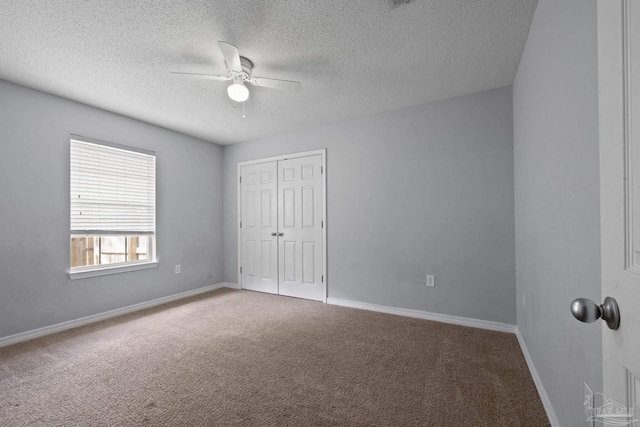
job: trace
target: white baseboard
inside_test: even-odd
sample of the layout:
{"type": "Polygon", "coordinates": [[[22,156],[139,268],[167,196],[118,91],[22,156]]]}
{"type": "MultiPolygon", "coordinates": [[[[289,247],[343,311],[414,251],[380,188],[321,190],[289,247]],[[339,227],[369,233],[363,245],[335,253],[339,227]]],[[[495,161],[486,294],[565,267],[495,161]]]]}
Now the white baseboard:
{"type": "Polygon", "coordinates": [[[0,338],[0,347],[28,340],[66,330],[125,314],[155,306],[207,292],[224,287],[237,288],[237,285],[230,283],[224,282],[164,297],[97,314],[36,329],[4,337],[0,338]]]}
{"type": "Polygon", "coordinates": [[[236,283],[226,282],[222,282],[222,285],[225,287],[233,289],[241,289],[240,285],[236,283]]]}
{"type": "Polygon", "coordinates": [[[548,395],[547,394],[541,379],[538,374],[519,329],[516,326],[516,335],[522,351],[535,384],[552,427],[561,427],[561,425],[554,410],[548,395]]]}
{"type": "Polygon", "coordinates": [[[410,309],[392,307],[333,298],[327,298],[327,304],[336,305],[373,311],[404,316],[429,320],[490,330],[511,333],[515,333],[516,329],[515,325],[477,319],[442,314],[410,309]]]}

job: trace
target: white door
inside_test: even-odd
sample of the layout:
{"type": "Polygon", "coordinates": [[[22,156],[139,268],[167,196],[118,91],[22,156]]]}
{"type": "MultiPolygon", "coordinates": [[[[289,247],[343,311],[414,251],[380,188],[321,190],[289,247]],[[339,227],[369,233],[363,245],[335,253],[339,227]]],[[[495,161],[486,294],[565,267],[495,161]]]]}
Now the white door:
{"type": "Polygon", "coordinates": [[[620,312],[620,329],[612,330],[602,321],[603,389],[602,401],[594,403],[596,407],[605,404],[605,413],[594,419],[606,425],[639,425],[640,411],[640,3],[636,0],[598,0],[598,42],[600,126],[601,236],[602,298],[611,297],[617,300],[620,312]]]}
{"type": "Polygon", "coordinates": [[[278,161],[278,193],[279,267],[279,294],[321,301],[324,297],[323,272],[322,264],[323,258],[323,232],[322,228],[323,206],[321,166],[321,155],[278,161]]]}
{"type": "Polygon", "coordinates": [[[277,294],[278,292],[277,223],[277,162],[272,162],[243,166],[240,171],[241,217],[240,231],[241,239],[241,280],[242,288],[252,290],[277,294]]]}
{"type": "Polygon", "coordinates": [[[274,160],[240,166],[240,202],[239,257],[241,261],[240,270],[240,282],[243,289],[259,291],[321,301],[325,299],[324,256],[324,184],[322,155],[318,154],[278,160],[274,160]]]}

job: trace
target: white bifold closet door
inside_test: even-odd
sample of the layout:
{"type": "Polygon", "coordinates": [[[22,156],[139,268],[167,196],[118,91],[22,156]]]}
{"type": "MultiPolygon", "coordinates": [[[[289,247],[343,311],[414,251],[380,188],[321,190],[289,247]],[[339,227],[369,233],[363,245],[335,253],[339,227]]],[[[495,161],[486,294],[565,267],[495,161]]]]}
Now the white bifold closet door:
{"type": "Polygon", "coordinates": [[[259,164],[243,166],[241,170],[241,244],[242,288],[252,290],[273,293],[278,293],[278,277],[277,238],[273,235],[277,230],[277,162],[259,164]]]}
{"type": "Polygon", "coordinates": [[[305,157],[241,166],[241,220],[242,288],[302,298],[322,301],[324,296],[323,271],[323,183],[321,171],[321,155],[305,157]]]}

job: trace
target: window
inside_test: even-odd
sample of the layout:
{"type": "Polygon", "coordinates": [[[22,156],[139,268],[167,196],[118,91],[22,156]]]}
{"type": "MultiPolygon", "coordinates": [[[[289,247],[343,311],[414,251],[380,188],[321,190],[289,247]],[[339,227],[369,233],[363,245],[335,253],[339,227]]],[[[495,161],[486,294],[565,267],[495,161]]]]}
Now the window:
{"type": "Polygon", "coordinates": [[[115,272],[114,268],[155,264],[155,153],[143,150],[71,135],[70,147],[70,275],[89,272],[115,272]]]}

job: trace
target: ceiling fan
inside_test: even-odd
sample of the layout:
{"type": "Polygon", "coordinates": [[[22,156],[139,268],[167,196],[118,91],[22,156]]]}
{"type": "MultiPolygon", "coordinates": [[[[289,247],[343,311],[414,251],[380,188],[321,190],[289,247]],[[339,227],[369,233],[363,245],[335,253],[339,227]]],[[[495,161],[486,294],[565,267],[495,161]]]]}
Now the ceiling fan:
{"type": "Polygon", "coordinates": [[[258,77],[252,77],[252,73],[253,63],[247,58],[239,55],[238,48],[233,44],[223,41],[217,42],[225,60],[228,72],[228,76],[178,72],[171,73],[205,78],[218,81],[234,81],[227,89],[228,96],[235,102],[245,102],[249,97],[249,91],[244,82],[247,82],[255,86],[290,91],[299,91],[302,87],[300,82],[258,77]]]}

